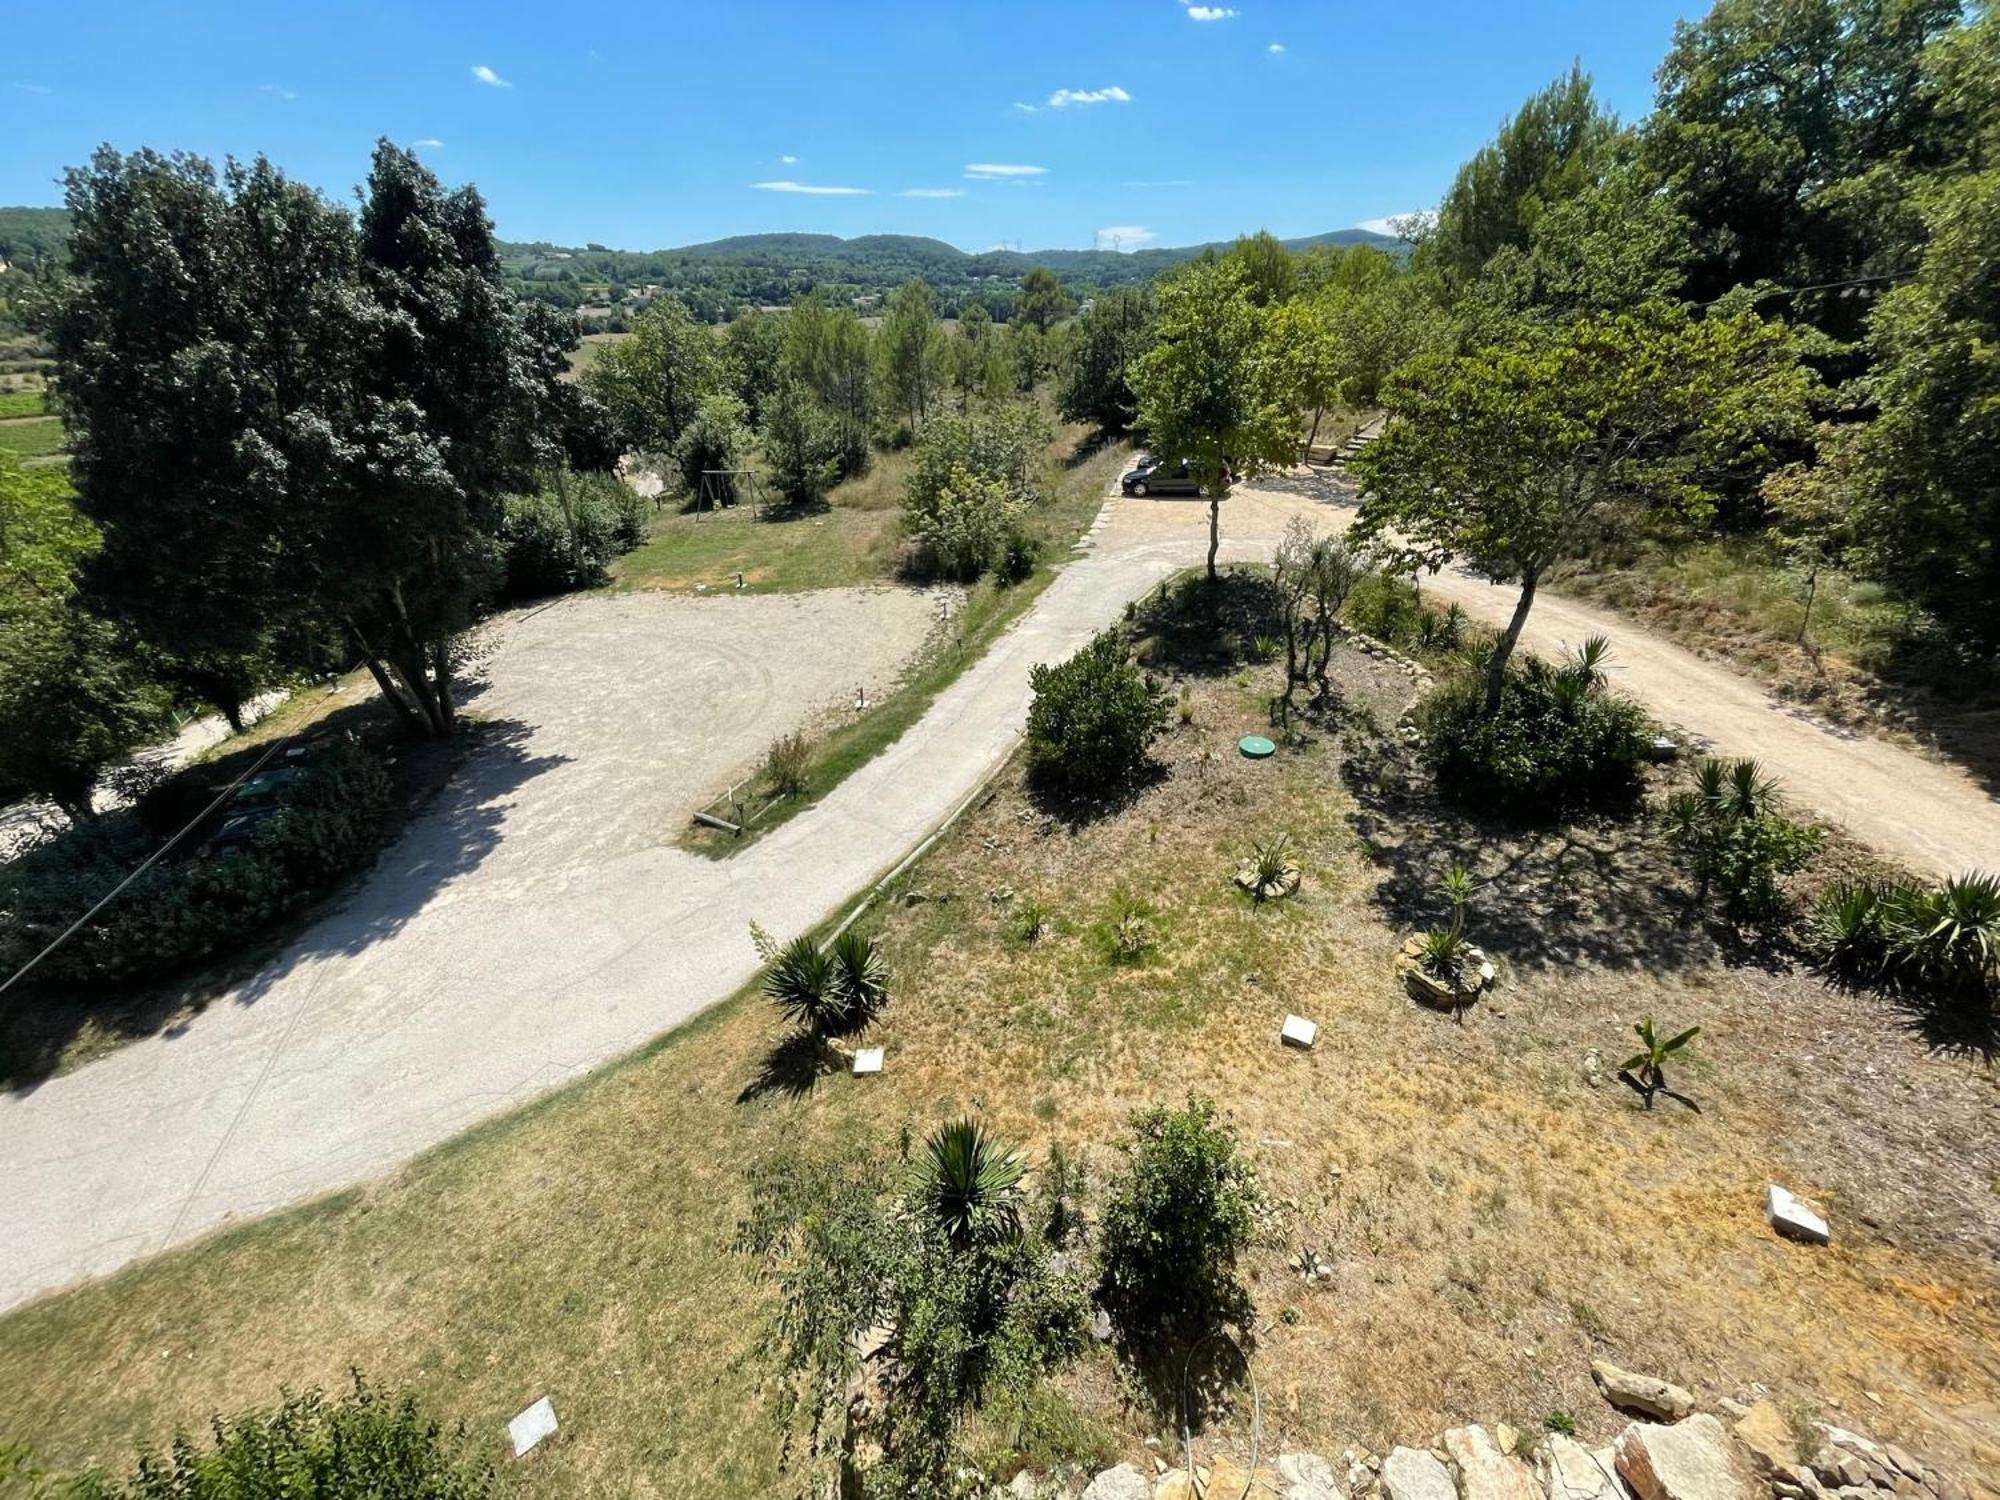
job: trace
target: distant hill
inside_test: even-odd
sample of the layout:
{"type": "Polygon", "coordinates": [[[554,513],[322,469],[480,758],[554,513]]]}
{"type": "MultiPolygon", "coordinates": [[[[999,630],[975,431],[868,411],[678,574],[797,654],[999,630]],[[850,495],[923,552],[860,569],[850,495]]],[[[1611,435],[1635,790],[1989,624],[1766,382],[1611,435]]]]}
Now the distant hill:
{"type": "MultiPolygon", "coordinates": [[[[968,252],[933,237],[871,234],[852,238],[803,233],[746,234],[657,252],[618,250],[598,244],[563,246],[547,242],[500,242],[505,271],[520,291],[537,299],[609,317],[611,306],[649,287],[681,297],[699,317],[714,320],[740,305],[783,305],[816,286],[839,298],[880,296],[914,276],[931,284],[947,314],[977,300],[1004,317],[1015,287],[1028,268],[1047,267],[1079,295],[1145,281],[1208,250],[1225,250],[1230,242],[1129,252],[1064,249],[968,252]]],[[[59,208],[0,208],[0,258],[18,264],[58,254],[68,229],[68,214],[59,208]]],[[[1398,254],[1401,241],[1355,227],[1284,242],[1291,248],[1372,245],[1398,254]]]]}
{"type": "Polygon", "coordinates": [[[0,207],[0,260],[15,264],[50,258],[59,254],[68,234],[69,220],[66,210],[52,207],[0,207]]]}

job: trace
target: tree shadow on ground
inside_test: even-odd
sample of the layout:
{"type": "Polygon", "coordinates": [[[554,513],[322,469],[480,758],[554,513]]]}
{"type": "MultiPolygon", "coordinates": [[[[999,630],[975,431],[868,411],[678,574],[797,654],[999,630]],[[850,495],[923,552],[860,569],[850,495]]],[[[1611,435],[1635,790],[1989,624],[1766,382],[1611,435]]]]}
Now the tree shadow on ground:
{"type": "MultiPolygon", "coordinates": [[[[530,755],[528,726],[512,721],[470,723],[460,737],[444,742],[387,738],[380,725],[381,705],[372,699],[336,711],[314,725],[307,739],[353,732],[378,745],[389,760],[395,803],[408,817],[374,857],[303,908],[257,931],[236,949],[164,979],[129,985],[49,985],[17,990],[0,1019],[0,1085],[30,1087],[52,1075],[80,1040],[91,1039],[94,1052],[158,1033],[172,1039],[185,1033],[193,1017],[226,994],[242,1005],[254,1005],[287,976],[323,957],[353,954],[398,932],[446,883],[475,869],[497,845],[507,805],[524,783],[564,762],[564,757],[530,755]]],[[[269,748],[262,742],[234,750],[198,766],[200,784],[221,789],[269,748]]]]}
{"type": "Polygon", "coordinates": [[[1352,506],[1359,503],[1358,491],[1352,480],[1344,471],[1313,468],[1301,472],[1295,471],[1261,476],[1244,487],[1258,491],[1287,494],[1331,505],[1352,506]]]}
{"type": "Polygon", "coordinates": [[[1643,819],[1594,818],[1541,828],[1483,818],[1438,799],[1427,778],[1398,747],[1373,744],[1348,753],[1341,772],[1356,805],[1350,819],[1369,857],[1384,876],[1371,898],[1394,930],[1410,932],[1449,925],[1450,905],[1439,881],[1454,862],[1466,865],[1477,885],[1466,912],[1466,935],[1493,954],[1519,967],[1546,968],[1585,962],[1608,968],[1671,969],[1717,962],[1776,961],[1764,948],[1728,939],[1693,918],[1669,860],[1647,834],[1643,819]]]}
{"type": "Polygon", "coordinates": [[[1171,1332],[1121,1333],[1115,1347],[1121,1364],[1150,1414],[1177,1437],[1184,1430],[1192,1437],[1205,1432],[1211,1421],[1229,1414],[1237,1395],[1252,1380],[1249,1359],[1256,1346],[1246,1294],[1241,1322],[1191,1338],[1171,1332]]]}
{"type": "Polygon", "coordinates": [[[1211,581],[1196,573],[1165,581],[1135,605],[1130,624],[1141,666],[1180,676],[1222,677],[1264,657],[1255,649],[1259,640],[1274,641],[1279,630],[1276,593],[1267,575],[1233,567],[1211,581]]]}
{"type": "Polygon", "coordinates": [[[1149,790],[1171,776],[1170,768],[1158,760],[1148,759],[1136,770],[1115,784],[1087,789],[1067,787],[1044,776],[1029,776],[1027,786],[1029,798],[1034,808],[1072,832],[1096,822],[1115,817],[1136,803],[1149,790]]]}
{"type": "Polygon", "coordinates": [[[838,1059],[818,1038],[806,1031],[793,1031],[782,1037],[769,1048],[760,1063],[756,1074],[737,1096],[737,1103],[750,1103],[771,1095],[799,1099],[813,1092],[821,1079],[838,1071],[838,1059]]]}
{"type": "Polygon", "coordinates": [[[1883,993],[1901,1009],[1903,1030],[1920,1038],[1931,1052],[1976,1061],[1990,1069],[2000,1058],[2000,1012],[1990,1005],[1982,1011],[1969,1002],[1956,1005],[1892,988],[1883,993]]]}

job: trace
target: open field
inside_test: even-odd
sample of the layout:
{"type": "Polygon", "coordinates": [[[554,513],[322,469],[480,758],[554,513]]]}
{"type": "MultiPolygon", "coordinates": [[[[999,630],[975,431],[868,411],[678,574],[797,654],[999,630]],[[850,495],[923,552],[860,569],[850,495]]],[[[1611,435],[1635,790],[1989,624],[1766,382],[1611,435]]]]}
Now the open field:
{"type": "Polygon", "coordinates": [[[59,454],[64,450],[65,438],[61,421],[54,417],[28,417],[0,420],[0,451],[8,451],[24,459],[43,458],[59,454]]]}
{"type": "MultiPolygon", "coordinates": [[[[894,692],[814,741],[805,786],[797,795],[771,804],[744,836],[690,824],[678,842],[694,852],[720,857],[732,855],[810,807],[917,722],[939,693],[982,655],[1000,634],[1023,616],[1054,577],[1072,542],[1089,524],[1132,452],[1128,444],[1115,443],[1087,452],[1071,429],[1056,439],[1057,451],[1070,441],[1068,463],[1052,466],[1048,499],[1032,517],[1036,534],[1043,539],[1044,558],[1029,578],[1011,586],[984,579],[967,590],[945,592],[955,616],[948,632],[935,637],[894,692]]],[[[762,776],[755,776],[745,795],[748,799],[769,793],[762,776]]]]}
{"type": "Polygon", "coordinates": [[[628,334],[604,332],[583,335],[576,350],[571,353],[569,374],[573,378],[582,375],[609,346],[625,338],[628,334]]]}
{"type": "MultiPolygon", "coordinates": [[[[1189,686],[1192,717],[1160,745],[1161,775],[1093,820],[1064,821],[1037,804],[1013,769],[867,918],[892,961],[885,1075],[801,1081],[767,1067],[780,1032],[765,1004],[742,997],[627,1060],[423,1156],[391,1179],[220,1234],[0,1319],[0,1434],[30,1441],[46,1462],[120,1461],[132,1445],[358,1364],[373,1378],[407,1384],[500,1462],[503,1495],[751,1495],[775,1490],[778,1443],[753,1347],[767,1297],[731,1248],[750,1162],[834,1143],[873,1143],[892,1159],[899,1132],[970,1110],[1039,1156],[1055,1141],[1085,1153],[1099,1182],[1115,1166],[1108,1145],[1130,1106],[1207,1093],[1233,1121],[1274,1205],[1250,1264],[1266,1442],[1336,1453],[1346,1443],[1428,1439],[1447,1418],[1504,1416],[1526,1430],[1563,1411],[1592,1439],[1617,1425],[1589,1385],[1594,1353],[1686,1382],[1705,1400],[1763,1384],[1792,1412],[1840,1412],[1969,1477],[1972,1444],[2000,1442],[2000,1138],[1995,1074],[1882,1002],[1834,991],[1773,953],[1748,962],[1680,912],[1678,888],[1637,826],[1510,833],[1444,813],[1369,725],[1392,723],[1409,691],[1398,673],[1343,651],[1335,666],[1345,711],[1266,763],[1236,757],[1234,737],[1262,727],[1274,676],[1195,628],[1148,652],[1162,673],[1189,686]],[[1428,882],[1452,858],[1480,876],[1469,927],[1503,961],[1502,989],[1459,1024],[1410,1005],[1388,973],[1399,936],[1442,915],[1428,882]],[[1645,1014],[1704,1030],[1675,1083],[1702,1106],[1647,1111],[1608,1075],[1645,1014]],[[1306,884],[1294,901],[1254,908],[1227,878],[1254,839],[1291,833],[1306,884]],[[1819,1251],[1773,1239],[1761,1220],[1762,1187],[1776,1179],[1829,1209],[1836,1243],[1819,1251]],[[564,1430],[525,1464],[502,1459],[505,1418],[546,1392],[564,1430]],[[1140,964],[1114,963],[1105,930],[1121,897],[1146,906],[1157,943],[1140,964]],[[1288,1010],[1322,1023],[1313,1053],[1280,1050],[1275,1028],[1288,1010]],[[1016,934],[1015,910],[1028,898],[1049,906],[1054,930],[1032,946],[1016,934]],[[1333,1281],[1309,1287],[1287,1265],[1307,1245],[1333,1265],[1333,1281]]],[[[1061,1381],[1066,1401],[1129,1458],[1168,1425],[1097,1352],[1061,1381]]],[[[1200,1440],[1244,1452],[1247,1401],[1200,1440]]]]}
{"type": "Polygon", "coordinates": [[[0,421],[45,415],[47,395],[40,387],[16,389],[0,387],[0,421]]]}

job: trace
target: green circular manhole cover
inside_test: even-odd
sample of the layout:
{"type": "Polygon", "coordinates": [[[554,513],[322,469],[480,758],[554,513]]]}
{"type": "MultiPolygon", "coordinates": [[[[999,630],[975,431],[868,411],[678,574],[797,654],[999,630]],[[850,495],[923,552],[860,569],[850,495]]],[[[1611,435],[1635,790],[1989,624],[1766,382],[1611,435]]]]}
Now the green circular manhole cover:
{"type": "Polygon", "coordinates": [[[1264,736],[1252,734],[1242,737],[1239,741],[1239,749],[1244,756],[1255,759],[1267,758],[1273,754],[1276,748],[1273,742],[1264,736]]]}

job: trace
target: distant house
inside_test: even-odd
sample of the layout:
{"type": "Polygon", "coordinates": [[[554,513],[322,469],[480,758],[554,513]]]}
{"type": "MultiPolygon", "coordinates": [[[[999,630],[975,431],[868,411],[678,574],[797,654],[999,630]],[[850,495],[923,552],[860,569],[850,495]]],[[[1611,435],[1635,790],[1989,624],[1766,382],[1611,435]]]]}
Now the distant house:
{"type": "Polygon", "coordinates": [[[873,313],[879,307],[881,300],[880,296],[875,294],[865,294],[856,296],[852,300],[852,305],[857,312],[864,314],[873,313]]]}
{"type": "Polygon", "coordinates": [[[760,313],[767,314],[779,314],[788,312],[790,309],[788,305],[780,304],[757,304],[755,310],[760,313]]]}

